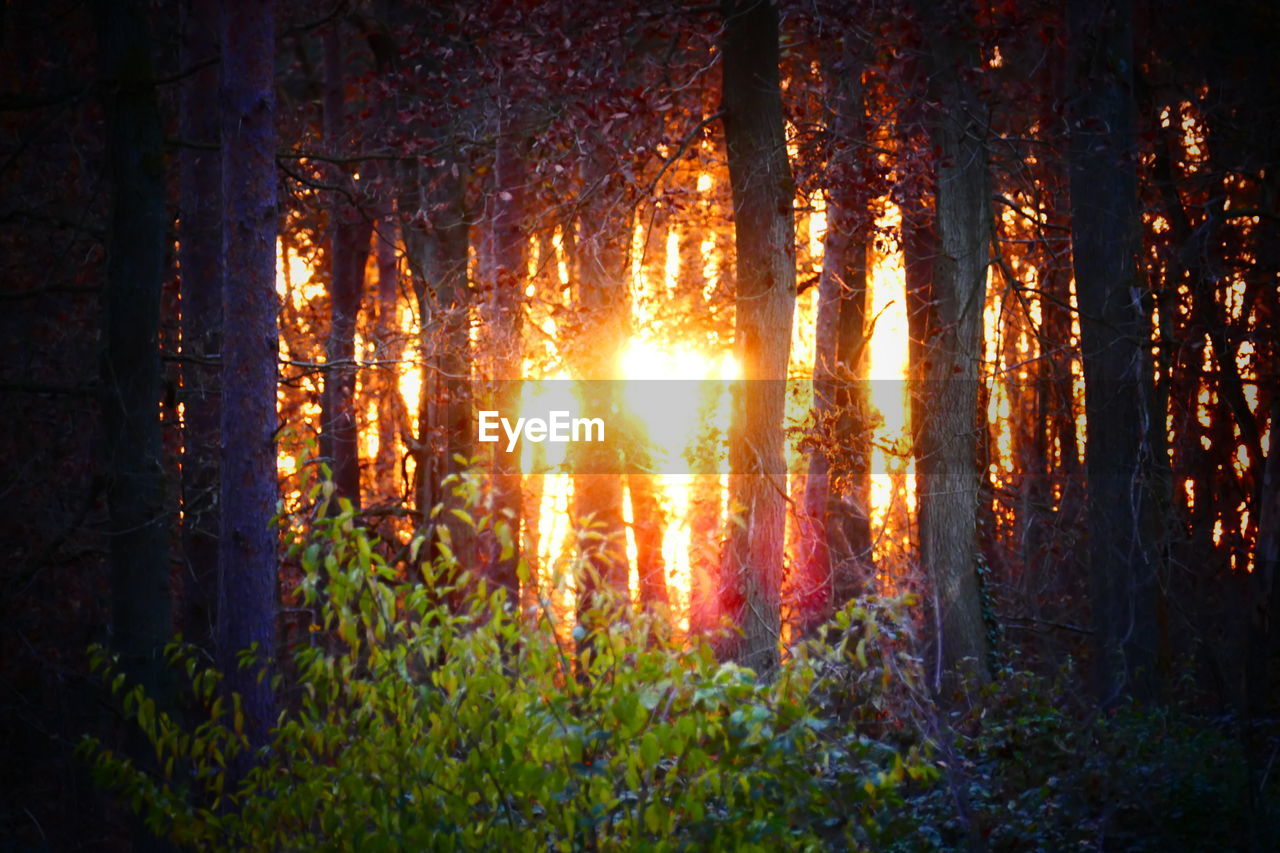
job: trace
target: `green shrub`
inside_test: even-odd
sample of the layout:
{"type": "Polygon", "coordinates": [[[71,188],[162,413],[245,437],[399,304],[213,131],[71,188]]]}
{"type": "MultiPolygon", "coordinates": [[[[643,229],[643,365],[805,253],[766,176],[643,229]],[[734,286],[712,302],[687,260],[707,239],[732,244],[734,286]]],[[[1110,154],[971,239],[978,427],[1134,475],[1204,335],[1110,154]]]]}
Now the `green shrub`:
{"type": "Polygon", "coordinates": [[[319,615],[310,646],[292,654],[288,686],[277,676],[284,707],[268,745],[250,756],[237,698],[224,696],[220,677],[178,641],[169,648],[170,661],[185,677],[203,721],[185,725],[121,679],[102,650],[95,651],[96,666],[107,674],[123,709],[154,746],[157,770],[149,773],[90,737],[82,746],[101,784],[122,796],[155,833],[186,847],[289,850],[562,849],[817,849],[865,847],[879,835],[876,822],[907,778],[925,779],[931,771],[915,753],[894,751],[823,715],[825,673],[865,654],[865,645],[805,646],[795,652],[770,684],[743,667],[717,662],[705,643],[673,644],[622,605],[586,622],[601,627],[566,644],[548,604],[525,616],[445,557],[425,565],[423,583],[404,583],[348,512],[312,523],[311,533],[293,547],[306,572],[301,594],[319,615]],[[238,762],[249,767],[239,780],[227,769],[238,762]]]}

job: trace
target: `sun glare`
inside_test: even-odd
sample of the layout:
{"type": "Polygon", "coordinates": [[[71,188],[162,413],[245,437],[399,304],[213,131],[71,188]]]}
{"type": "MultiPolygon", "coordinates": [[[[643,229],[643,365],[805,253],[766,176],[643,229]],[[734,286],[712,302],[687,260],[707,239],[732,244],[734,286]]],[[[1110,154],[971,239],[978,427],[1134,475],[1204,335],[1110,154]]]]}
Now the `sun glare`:
{"type": "MultiPolygon", "coordinates": [[[[728,496],[726,435],[729,427],[729,383],[742,375],[732,350],[688,337],[676,329],[669,303],[680,291],[680,277],[686,273],[702,279],[705,297],[714,296],[724,257],[715,231],[683,231],[677,222],[652,235],[635,224],[630,269],[632,295],[631,335],[622,346],[619,361],[619,404],[645,440],[655,473],[647,485],[655,491],[662,518],[662,553],[673,616],[678,627],[688,628],[692,589],[706,583],[691,576],[718,551],[703,539],[718,539],[719,525],[708,529],[708,503],[716,494],[722,507],[728,496]],[[697,249],[692,259],[682,259],[680,250],[691,243],[697,249]],[[694,461],[716,472],[694,474],[694,461]],[[699,264],[700,270],[682,270],[682,262],[699,264]],[[713,447],[706,444],[706,435],[718,436],[713,447]]],[[[908,415],[905,382],[908,339],[901,254],[896,250],[871,253],[866,314],[871,325],[866,368],[876,423],[872,454],[871,513],[878,558],[900,553],[907,544],[906,522],[915,505],[912,464],[906,448],[908,415]]],[[[576,553],[571,474],[564,443],[524,443],[520,450],[529,518],[528,559],[538,592],[564,609],[573,607],[572,562],[576,553]]],[[[548,350],[527,360],[520,414],[579,409],[572,380],[558,356],[562,320],[531,297],[529,322],[544,334],[531,338],[530,350],[548,350]]],[[[321,374],[304,370],[299,382],[308,394],[293,415],[300,434],[281,443],[279,468],[291,507],[301,500],[297,485],[304,443],[319,434],[321,374]]],[[[394,376],[407,413],[416,420],[423,391],[422,353],[417,314],[409,299],[397,304],[396,322],[405,344],[394,376]]],[[[315,275],[309,259],[282,244],[278,250],[277,291],[286,311],[304,313],[326,295],[323,277],[315,275]]],[[[791,379],[808,380],[813,370],[818,287],[809,287],[797,299],[789,372],[791,379]]],[[[802,281],[820,273],[827,213],[821,199],[810,199],[796,226],[802,242],[802,281]]],[[[535,273],[548,263],[551,281],[565,287],[571,279],[562,235],[558,230],[543,247],[532,246],[530,264],[535,273]]],[[[362,412],[361,457],[367,463],[379,454],[378,407],[370,401],[362,412]]],[[[798,448],[798,429],[788,438],[788,491],[794,499],[803,492],[806,460],[798,448]]],[[[787,424],[793,428],[805,422],[812,397],[793,392],[788,399],[787,424]]],[[[623,490],[628,554],[634,576],[637,554],[630,488],[623,490]]],[[[899,225],[898,209],[886,201],[877,226],[889,234],[899,225]]],[[[395,439],[406,482],[413,482],[415,455],[407,452],[402,438],[395,439]]],[[[705,173],[697,181],[700,192],[710,192],[715,181],[705,173]]],[[[379,357],[360,348],[361,357],[379,357]]],[[[638,598],[637,577],[630,586],[638,598]]],[[[792,390],[808,388],[801,381],[792,390]]]]}

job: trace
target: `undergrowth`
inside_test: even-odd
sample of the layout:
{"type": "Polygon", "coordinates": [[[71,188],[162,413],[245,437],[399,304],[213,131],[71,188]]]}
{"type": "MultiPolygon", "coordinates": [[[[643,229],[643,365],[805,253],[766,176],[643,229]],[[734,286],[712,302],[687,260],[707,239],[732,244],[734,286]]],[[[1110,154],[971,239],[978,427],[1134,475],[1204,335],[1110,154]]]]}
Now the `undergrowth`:
{"type": "Polygon", "coordinates": [[[105,649],[93,649],[93,661],[124,715],[155,751],[143,766],[88,736],[80,746],[98,781],[141,815],[150,831],[184,848],[265,850],[600,849],[677,850],[864,849],[902,851],[991,850],[998,851],[1280,849],[1276,774],[1253,774],[1236,723],[1199,718],[1171,707],[1127,707],[1103,716],[1079,698],[1079,678],[1069,668],[1052,679],[1019,670],[1015,654],[988,684],[968,686],[965,701],[939,705],[922,685],[909,596],[853,601],[811,640],[792,647],[772,680],[715,657],[709,642],[675,638],[625,603],[605,598],[570,632],[547,600],[524,613],[455,562],[447,544],[407,582],[348,508],[333,518],[322,511],[292,533],[291,553],[305,571],[298,595],[315,616],[307,645],[290,653],[287,668],[246,653],[243,665],[273,667],[281,712],[266,744],[250,745],[236,696],[226,695],[222,675],[179,639],[167,648],[168,661],[186,685],[181,713],[161,708],[137,686],[128,685],[105,649]]]}

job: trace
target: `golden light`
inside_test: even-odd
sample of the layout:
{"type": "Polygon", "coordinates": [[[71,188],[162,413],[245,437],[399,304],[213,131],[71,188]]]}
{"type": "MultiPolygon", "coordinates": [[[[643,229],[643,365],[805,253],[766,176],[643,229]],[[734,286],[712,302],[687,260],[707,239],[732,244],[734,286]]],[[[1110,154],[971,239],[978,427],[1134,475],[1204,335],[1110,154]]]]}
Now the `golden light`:
{"type": "MultiPolygon", "coordinates": [[[[633,223],[630,277],[633,332],[620,353],[621,404],[640,427],[651,448],[657,472],[652,479],[663,518],[662,552],[675,627],[688,628],[691,594],[694,567],[715,559],[720,528],[709,529],[709,493],[726,502],[728,474],[691,474],[685,456],[707,432],[728,434],[728,382],[740,378],[740,369],[727,343],[719,349],[677,327],[680,318],[670,316],[671,299],[681,293],[682,262],[699,266],[706,299],[718,299],[719,277],[726,261],[718,232],[671,219],[655,241],[641,217],[633,223]],[[697,247],[692,257],[681,258],[681,246],[697,247]],[[709,406],[708,392],[719,397],[709,406]]],[[[867,317],[876,319],[866,355],[871,404],[880,419],[873,446],[871,510],[878,555],[902,555],[908,542],[906,522],[916,503],[907,429],[907,324],[901,251],[895,248],[869,255],[867,317]]],[[[550,600],[561,614],[573,612],[573,563],[579,556],[572,516],[573,477],[566,468],[565,443],[523,443],[520,462],[527,473],[524,484],[531,530],[527,530],[533,599],[550,600]]],[[[538,278],[546,273],[563,290],[571,280],[563,233],[558,228],[548,241],[530,244],[525,375],[521,412],[579,409],[558,344],[566,332],[556,296],[538,298],[538,278]]],[[[410,299],[397,301],[395,324],[406,342],[393,377],[411,419],[416,418],[424,392],[419,317],[410,299]]],[[[277,292],[293,311],[302,310],[327,295],[306,257],[279,246],[277,292]]],[[[788,374],[794,379],[810,379],[813,370],[818,287],[808,287],[797,302],[788,374]]],[[[800,199],[797,225],[802,281],[820,273],[827,216],[823,198],[800,199]]],[[[321,415],[317,403],[321,374],[313,372],[300,375],[292,415],[314,437],[321,415]]],[[[381,451],[377,403],[361,395],[360,456],[371,461],[381,451]]],[[[282,444],[277,467],[283,483],[299,482],[301,442],[282,444]]],[[[788,438],[789,493],[802,489],[806,459],[798,451],[798,435],[788,438]]],[[[634,568],[637,555],[630,490],[623,490],[628,557],[634,568]]],[[[806,418],[813,401],[800,395],[788,400],[787,424],[796,425],[806,418]]],[[[890,233],[901,225],[897,207],[883,199],[879,228],[890,233]]],[[[711,193],[718,178],[705,171],[695,178],[699,193],[711,193]]],[[[414,459],[397,439],[397,449],[412,483],[414,459]]],[[[362,361],[371,355],[368,341],[359,336],[356,347],[362,361]]],[[[724,471],[726,451],[721,447],[714,462],[724,471]]],[[[293,506],[302,498],[295,488],[287,487],[293,506]]],[[[639,585],[633,569],[631,589],[638,598],[639,585]]],[[[362,374],[358,393],[369,390],[362,374]]]]}
{"type": "MultiPolygon", "coordinates": [[[[905,271],[900,247],[884,253],[869,253],[867,316],[876,322],[868,344],[867,372],[870,404],[882,421],[872,446],[871,508],[874,540],[877,544],[876,557],[886,556],[894,536],[882,535],[890,530],[891,511],[901,501],[908,515],[914,512],[916,505],[914,461],[909,450],[909,397],[906,386],[910,334],[905,301],[905,271]]],[[[886,198],[876,224],[879,231],[898,233],[901,228],[901,211],[886,198]]],[[[907,529],[892,531],[902,545],[907,538],[907,529]]]]}

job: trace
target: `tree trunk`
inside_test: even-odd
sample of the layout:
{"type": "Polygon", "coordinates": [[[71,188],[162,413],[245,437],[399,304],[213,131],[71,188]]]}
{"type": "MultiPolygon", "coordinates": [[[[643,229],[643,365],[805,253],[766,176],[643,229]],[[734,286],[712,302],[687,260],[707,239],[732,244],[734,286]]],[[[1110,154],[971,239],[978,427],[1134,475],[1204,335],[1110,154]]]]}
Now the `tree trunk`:
{"type": "Polygon", "coordinates": [[[243,696],[247,735],[252,745],[263,746],[276,715],[269,679],[259,679],[256,671],[239,667],[238,652],[256,645],[258,656],[269,661],[274,649],[274,621],[276,605],[277,536],[272,524],[277,498],[275,431],[276,427],[277,358],[275,112],[274,70],[275,48],[274,4],[269,0],[223,6],[221,20],[221,63],[223,228],[225,275],[223,291],[222,460],[217,650],[227,689],[243,696]]]}
{"type": "MultiPolygon", "coordinates": [[[[1277,670],[1276,661],[1280,654],[1280,627],[1276,623],[1280,610],[1280,584],[1276,581],[1280,568],[1280,451],[1273,444],[1264,463],[1258,499],[1259,518],[1253,570],[1250,576],[1250,616],[1247,671],[1248,704],[1251,715],[1256,717],[1265,714],[1274,696],[1277,670]]],[[[1270,405],[1269,422],[1272,437],[1280,421],[1280,396],[1275,396],[1270,405]]]]}
{"type": "Polygon", "coordinates": [[[923,346],[923,371],[927,385],[918,438],[920,557],[931,586],[934,628],[931,677],[935,690],[955,676],[984,677],[988,648],[981,607],[977,566],[977,508],[979,481],[976,454],[980,426],[976,417],[983,311],[986,288],[990,213],[982,108],[962,69],[978,65],[977,49],[957,32],[967,24],[921,3],[921,15],[930,43],[929,97],[939,108],[928,122],[935,155],[937,245],[931,272],[931,321],[923,346]]]}
{"type": "Polygon", "coordinates": [[[734,211],[736,255],[735,343],[744,381],[738,384],[730,431],[730,522],[721,591],[721,609],[744,633],[725,647],[727,655],[769,677],[776,670],[779,658],[781,581],[784,545],[786,471],[783,455],[782,423],[791,330],[796,294],[794,214],[794,185],[786,150],[780,86],[778,10],[770,1],[727,0],[721,5],[726,23],[722,43],[724,124],[734,211]]]}
{"type": "MultiPolygon", "coordinates": [[[[1084,560],[1067,546],[1062,534],[1078,527],[1081,505],[1081,484],[1072,371],[1072,361],[1078,353],[1071,343],[1072,330],[1069,257],[1059,266],[1051,256],[1041,276],[1042,351],[1035,369],[1038,453],[1036,478],[1043,481],[1034,488],[1031,516],[1020,522],[1025,532],[1024,564],[1027,575],[1028,600],[1033,615],[1052,621],[1063,621],[1062,603],[1079,597],[1073,593],[1082,586],[1084,560]],[[1055,500],[1054,493],[1055,482],[1059,490],[1055,500]]],[[[1065,163],[1050,173],[1051,190],[1048,208],[1059,213],[1062,227],[1067,227],[1069,206],[1065,163]]],[[[1051,653],[1047,635],[1041,638],[1046,654],[1051,653]]]]}
{"type": "Polygon", "coordinates": [[[1133,64],[1131,13],[1126,0],[1076,0],[1069,7],[1071,56],[1079,94],[1072,114],[1070,152],[1073,255],[1080,309],[1087,423],[1086,457],[1092,603],[1097,647],[1097,686],[1103,705],[1113,705],[1127,692],[1140,700],[1155,694],[1155,606],[1156,564],[1147,516],[1152,511],[1150,446],[1146,426],[1153,389],[1148,354],[1149,336],[1136,267],[1141,227],[1137,194],[1132,84],[1133,64]]]}
{"type": "MultiPolygon", "coordinates": [[[[495,409],[512,418],[519,408],[519,388],[523,373],[523,314],[524,290],[527,274],[527,236],[524,229],[525,165],[509,126],[501,133],[495,149],[494,184],[488,203],[485,234],[481,255],[481,282],[485,290],[486,328],[490,362],[490,374],[496,389],[495,409]]],[[[491,584],[507,589],[512,607],[518,606],[522,492],[519,459],[520,447],[507,453],[505,441],[494,444],[491,484],[494,526],[486,537],[484,567],[491,584]]]]}
{"type": "MultiPolygon", "coordinates": [[[[934,207],[929,202],[935,195],[931,157],[921,156],[922,166],[906,173],[894,189],[894,197],[899,207],[904,274],[904,304],[908,329],[907,354],[907,386],[909,401],[909,431],[915,464],[915,491],[919,508],[921,498],[927,491],[923,476],[921,430],[926,406],[925,359],[926,346],[930,333],[936,326],[933,309],[932,268],[938,249],[934,207]]],[[[906,152],[924,152],[928,150],[928,139],[923,129],[922,96],[907,98],[901,109],[896,135],[898,145],[906,152]]],[[[906,76],[913,95],[924,87],[922,61],[909,60],[906,76]]],[[[921,553],[921,528],[918,508],[913,530],[916,554],[921,553]]]]}
{"type": "Polygon", "coordinates": [[[161,369],[158,336],[167,233],[163,136],[144,10],[136,3],[103,4],[99,9],[99,43],[108,87],[105,98],[108,141],[108,171],[112,192],[104,302],[103,415],[106,437],[113,644],[128,678],[163,703],[166,694],[162,648],[172,630],[168,557],[169,514],[164,495],[163,448],[158,408],[161,398],[161,369]]]}
{"type": "Polygon", "coordinates": [[[638,584],[638,592],[642,606],[652,612],[661,612],[669,605],[663,544],[665,518],[659,496],[658,479],[652,475],[630,472],[627,476],[627,485],[632,511],[635,541],[638,584]]]}
{"type": "MultiPolygon", "coordinates": [[[[1258,509],[1253,571],[1248,575],[1250,616],[1247,632],[1246,673],[1246,705],[1251,719],[1261,718],[1275,711],[1280,683],[1280,448],[1276,445],[1280,424],[1280,387],[1273,372],[1261,378],[1256,392],[1262,401],[1271,398],[1268,407],[1269,447],[1265,461],[1259,460],[1261,470],[1256,497],[1258,509]]],[[[1264,320],[1273,330],[1280,317],[1280,296],[1272,285],[1280,269],[1280,224],[1273,219],[1261,222],[1253,237],[1260,289],[1256,311],[1260,327],[1264,320]]],[[[1273,205],[1280,196],[1280,178],[1269,169],[1265,178],[1266,197],[1273,205]]],[[[1274,139],[1270,158],[1273,163],[1280,152],[1274,151],[1274,139]]],[[[1254,736],[1261,736],[1261,728],[1254,736]]]]}
{"type": "Polygon", "coordinates": [[[805,555],[797,594],[802,631],[814,628],[830,616],[832,610],[858,595],[870,575],[869,432],[865,427],[866,391],[862,358],[866,343],[867,245],[870,222],[869,208],[863,187],[853,183],[853,165],[866,143],[866,125],[861,78],[862,66],[846,40],[839,60],[825,62],[824,75],[828,89],[832,143],[828,187],[827,226],[819,285],[814,374],[815,417],[820,429],[833,440],[810,454],[805,486],[803,519],[813,527],[802,545],[805,555]]]}
{"type": "MultiPolygon", "coordinates": [[[[469,228],[465,217],[462,182],[448,163],[433,173],[426,173],[415,163],[402,179],[409,189],[400,196],[399,205],[403,235],[419,314],[422,360],[416,448],[416,505],[430,531],[429,541],[435,543],[434,525],[428,522],[433,507],[440,503],[446,508],[439,521],[449,532],[453,553],[463,567],[473,567],[475,555],[475,531],[448,509],[461,508],[462,500],[442,484],[463,471],[473,454],[471,418],[471,372],[473,355],[470,334],[471,295],[468,274],[469,228]]],[[[435,548],[424,549],[423,559],[433,558],[435,548]]]]}
{"type": "Polygon", "coordinates": [[[398,469],[397,439],[401,437],[400,425],[406,420],[405,404],[400,391],[398,365],[404,355],[404,336],[399,324],[399,276],[396,237],[396,221],[389,198],[377,223],[375,245],[377,272],[376,358],[388,365],[377,368],[378,448],[374,464],[374,476],[380,490],[385,489],[384,497],[393,497],[399,493],[395,485],[399,482],[398,469]]]}
{"type": "MultiPolygon", "coordinates": [[[[364,281],[365,264],[370,245],[371,225],[369,218],[355,207],[355,184],[343,169],[334,168],[334,184],[345,189],[345,193],[333,192],[329,209],[330,327],[326,347],[326,364],[322,402],[321,455],[330,459],[336,498],[348,498],[356,509],[360,507],[360,485],[358,431],[355,396],[357,373],[356,367],[355,334],[364,281]]],[[[324,126],[327,145],[335,156],[340,154],[345,135],[341,42],[337,23],[326,28],[323,38],[325,76],[324,99],[324,126]]],[[[336,511],[339,505],[334,500],[330,509],[336,511]]]]}
{"type": "MultiPolygon", "coordinates": [[[[220,392],[216,360],[221,352],[222,306],[221,168],[219,151],[185,148],[179,156],[180,231],[179,250],[183,376],[182,551],[186,561],[184,607],[179,623],[186,639],[211,652],[217,590],[218,532],[219,528],[218,467],[220,392]]],[[[180,134],[184,139],[215,145],[219,139],[217,100],[218,70],[214,64],[195,72],[182,89],[180,134]]],[[[191,0],[183,38],[183,65],[189,65],[217,56],[218,5],[212,0],[191,0]]]]}

